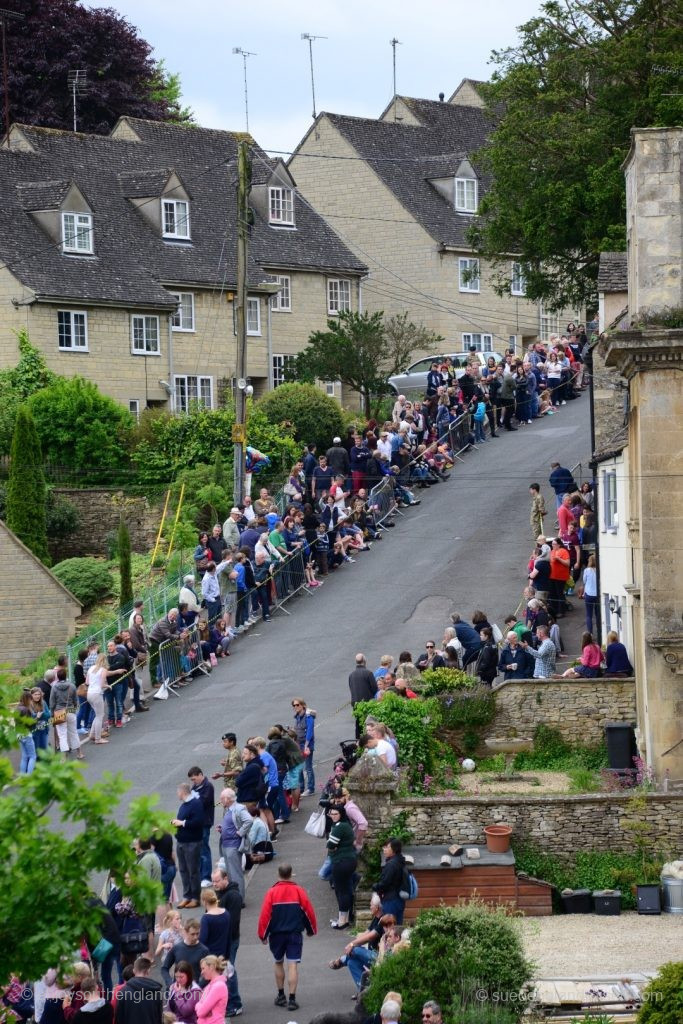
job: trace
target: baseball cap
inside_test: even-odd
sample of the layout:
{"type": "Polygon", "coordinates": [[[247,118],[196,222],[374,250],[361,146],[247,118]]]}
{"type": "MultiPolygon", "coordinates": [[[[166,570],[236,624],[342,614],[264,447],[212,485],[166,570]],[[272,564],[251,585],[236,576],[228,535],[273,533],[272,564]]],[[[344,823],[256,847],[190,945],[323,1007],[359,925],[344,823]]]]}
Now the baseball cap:
{"type": "Polygon", "coordinates": [[[230,514],[241,514],[241,512],[239,508],[238,507],[234,507],[230,509],[230,514]]]}
{"type": "Polygon", "coordinates": [[[335,436],[333,439],[333,444],[339,444],[341,443],[341,439],[339,436],[335,436]]]}

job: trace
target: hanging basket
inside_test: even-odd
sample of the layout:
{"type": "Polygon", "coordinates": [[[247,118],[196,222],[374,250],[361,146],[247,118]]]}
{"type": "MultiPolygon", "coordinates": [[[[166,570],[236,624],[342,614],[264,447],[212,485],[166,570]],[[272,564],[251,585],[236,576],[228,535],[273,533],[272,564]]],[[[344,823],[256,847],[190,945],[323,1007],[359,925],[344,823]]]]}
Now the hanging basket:
{"type": "Polygon", "coordinates": [[[510,837],[513,831],[512,827],[506,824],[487,825],[484,830],[487,848],[490,853],[498,854],[507,852],[510,847],[510,837]]]}

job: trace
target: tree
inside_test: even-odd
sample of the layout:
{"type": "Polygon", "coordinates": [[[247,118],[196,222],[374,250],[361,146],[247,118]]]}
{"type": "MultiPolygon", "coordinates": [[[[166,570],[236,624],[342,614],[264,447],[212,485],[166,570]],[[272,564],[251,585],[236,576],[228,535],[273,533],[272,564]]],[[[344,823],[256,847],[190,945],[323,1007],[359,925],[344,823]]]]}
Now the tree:
{"type": "Polygon", "coordinates": [[[79,377],[68,378],[59,378],[50,386],[33,395],[29,401],[46,459],[77,476],[80,482],[115,482],[125,477],[129,469],[128,444],[135,421],[129,411],[109,397],[102,394],[94,383],[79,377]]]}
{"type": "Polygon", "coordinates": [[[90,9],[72,0],[10,0],[10,6],[25,16],[23,21],[7,21],[10,112],[11,121],[69,130],[73,128],[72,98],[66,84],[69,70],[82,69],[87,72],[87,86],[78,98],[78,131],[107,134],[121,115],[158,120],[186,121],[190,112],[180,108],[178,76],[167,74],[163,63],[157,64],[152,58],[152,47],[140,37],[134,27],[112,9],[90,9]]]}
{"type": "Polygon", "coordinates": [[[131,541],[129,529],[124,518],[122,516],[119,526],[117,540],[117,549],[120,579],[120,588],[119,603],[122,608],[132,605],[134,599],[132,579],[131,556],[131,541]]]}
{"type": "Polygon", "coordinates": [[[138,912],[151,912],[160,900],[161,888],[136,867],[136,854],[130,847],[134,838],[163,828],[169,817],[155,811],[156,797],[141,796],[129,802],[126,821],[122,822],[117,808],[128,785],[120,776],[108,775],[99,783],[86,782],[79,767],[51,753],[41,756],[33,774],[15,778],[9,756],[26,727],[18,724],[13,708],[21,692],[19,682],[6,673],[0,673],[0,888],[0,988],[15,974],[23,981],[39,977],[49,968],[69,959],[85,934],[92,945],[98,941],[100,912],[90,904],[96,875],[110,873],[122,882],[125,893],[133,898],[138,912]]]}
{"type": "Polygon", "coordinates": [[[282,425],[293,430],[295,438],[302,444],[314,443],[324,450],[329,447],[334,436],[341,436],[344,426],[344,421],[340,405],[333,397],[327,395],[316,385],[309,383],[292,382],[283,384],[264,396],[258,403],[258,407],[273,425],[282,425]]]}
{"type": "Polygon", "coordinates": [[[360,394],[365,416],[369,417],[378,411],[382,397],[391,392],[386,378],[404,369],[416,347],[430,348],[444,339],[407,321],[407,313],[391,318],[385,325],[383,312],[367,313],[344,312],[328,320],[328,330],[315,332],[309,338],[308,346],[295,359],[293,373],[298,380],[311,382],[317,379],[325,381],[339,380],[360,394]]]}
{"type": "Polygon", "coordinates": [[[0,405],[0,454],[8,454],[10,448],[16,414],[19,405],[37,391],[49,386],[57,380],[57,376],[47,366],[43,354],[31,345],[26,330],[16,332],[20,356],[17,365],[13,368],[0,371],[0,391],[2,398],[0,405]]]}
{"type": "Polygon", "coordinates": [[[521,26],[516,46],[492,54],[497,69],[490,84],[482,87],[495,125],[489,140],[476,159],[482,173],[491,176],[492,183],[480,206],[480,216],[469,235],[482,257],[494,263],[498,293],[509,293],[511,254],[523,264],[528,299],[542,299],[550,309],[575,308],[595,301],[599,251],[625,248],[625,186],[621,166],[629,150],[631,127],[681,124],[683,117],[682,85],[683,11],[682,1],[641,0],[545,0],[539,15],[521,26]]]}
{"type": "Polygon", "coordinates": [[[10,454],[10,467],[6,503],[6,521],[8,526],[31,551],[46,564],[50,564],[47,542],[46,521],[46,489],[41,448],[35,424],[29,407],[25,404],[18,407],[10,454]]]}

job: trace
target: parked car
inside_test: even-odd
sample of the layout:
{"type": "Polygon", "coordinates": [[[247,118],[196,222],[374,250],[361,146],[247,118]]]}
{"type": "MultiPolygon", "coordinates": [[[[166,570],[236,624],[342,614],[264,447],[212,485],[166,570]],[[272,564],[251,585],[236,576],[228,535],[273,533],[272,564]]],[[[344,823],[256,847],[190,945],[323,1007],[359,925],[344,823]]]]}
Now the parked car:
{"type": "MultiPolygon", "coordinates": [[[[427,385],[427,375],[434,361],[442,362],[446,357],[450,357],[456,368],[456,378],[460,378],[465,372],[467,361],[472,353],[468,352],[444,353],[438,354],[420,359],[407,368],[403,373],[389,377],[388,382],[395,395],[419,392],[425,393],[427,385]]],[[[486,365],[488,358],[492,356],[498,364],[503,357],[498,353],[493,351],[479,351],[474,353],[482,366],[486,365]]]]}

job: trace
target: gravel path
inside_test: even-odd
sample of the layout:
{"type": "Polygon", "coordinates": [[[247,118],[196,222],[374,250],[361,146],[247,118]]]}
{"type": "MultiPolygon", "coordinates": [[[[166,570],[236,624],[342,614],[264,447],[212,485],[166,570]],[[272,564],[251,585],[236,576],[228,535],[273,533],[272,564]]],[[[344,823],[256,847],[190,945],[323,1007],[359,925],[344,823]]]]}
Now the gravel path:
{"type": "Polygon", "coordinates": [[[567,977],[598,977],[602,975],[619,975],[656,970],[666,962],[683,958],[683,915],[648,916],[630,912],[614,917],[602,917],[594,915],[562,915],[539,918],[521,918],[520,923],[525,950],[530,959],[537,965],[535,975],[540,978],[567,977]]]}
{"type": "Polygon", "coordinates": [[[562,772],[542,771],[531,770],[527,772],[518,772],[523,777],[518,781],[505,781],[495,780],[491,774],[474,772],[469,774],[461,773],[458,779],[460,785],[465,792],[481,795],[495,794],[506,795],[565,793],[570,791],[570,780],[568,775],[562,772]]]}

